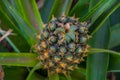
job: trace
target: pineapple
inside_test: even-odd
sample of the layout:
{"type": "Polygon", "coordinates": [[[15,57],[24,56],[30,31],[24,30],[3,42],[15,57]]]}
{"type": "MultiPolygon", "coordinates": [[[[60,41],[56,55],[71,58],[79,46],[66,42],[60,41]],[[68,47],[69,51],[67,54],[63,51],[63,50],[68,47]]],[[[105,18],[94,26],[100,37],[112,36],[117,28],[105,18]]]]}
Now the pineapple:
{"type": "Polygon", "coordinates": [[[62,17],[57,18],[53,17],[51,21],[45,26],[41,34],[39,35],[37,35],[38,40],[38,44],[35,45],[35,48],[38,54],[39,54],[38,58],[40,61],[43,67],[43,68],[48,70],[49,74],[53,73],[57,73],[57,74],[61,73],[66,74],[71,71],[75,69],[78,64],[83,61],[84,61],[84,57],[87,55],[86,53],[88,46],[87,47],[87,42],[89,37],[88,34],[87,23],[85,22],[79,22],[78,19],[73,18],[75,17],[68,17],[64,15],[60,16],[62,17]]]}

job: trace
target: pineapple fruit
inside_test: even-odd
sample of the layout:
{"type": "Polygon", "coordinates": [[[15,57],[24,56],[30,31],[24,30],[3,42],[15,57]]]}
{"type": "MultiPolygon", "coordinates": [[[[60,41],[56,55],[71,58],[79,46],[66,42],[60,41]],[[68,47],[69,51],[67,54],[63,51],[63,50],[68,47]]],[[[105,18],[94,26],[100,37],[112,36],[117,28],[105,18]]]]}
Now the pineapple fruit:
{"type": "Polygon", "coordinates": [[[72,17],[68,17],[63,14],[61,17],[57,18],[56,18],[53,16],[52,20],[45,26],[41,34],[37,35],[38,41],[39,42],[35,45],[35,49],[39,55],[38,58],[39,59],[41,63],[43,68],[48,70],[48,74],[57,73],[57,74],[61,73],[66,74],[71,71],[75,69],[80,62],[84,61],[84,57],[88,54],[86,54],[88,47],[87,42],[89,37],[88,33],[87,24],[86,22],[79,22],[77,18],[72,17]]]}

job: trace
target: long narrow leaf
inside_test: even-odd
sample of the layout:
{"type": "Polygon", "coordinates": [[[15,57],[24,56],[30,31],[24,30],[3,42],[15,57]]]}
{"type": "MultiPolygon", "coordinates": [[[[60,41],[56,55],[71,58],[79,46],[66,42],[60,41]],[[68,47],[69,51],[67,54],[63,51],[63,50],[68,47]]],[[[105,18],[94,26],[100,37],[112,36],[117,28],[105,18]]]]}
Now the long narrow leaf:
{"type": "MultiPolygon", "coordinates": [[[[16,34],[8,37],[10,38],[6,38],[6,39],[17,53],[18,52],[20,51],[18,50],[23,51],[28,51],[29,47],[28,43],[27,42],[23,36],[21,34],[19,30],[15,24],[14,25],[14,21],[13,23],[12,20],[10,18],[6,13],[3,8],[5,6],[0,5],[1,6],[0,9],[0,18],[1,22],[2,22],[0,27],[4,30],[4,29],[8,28],[6,29],[11,29],[14,31],[12,33],[16,34]],[[20,40],[19,43],[18,44],[18,40],[20,40]],[[25,46],[23,47],[22,47],[20,46],[25,46]],[[25,47],[26,47],[27,48],[23,48],[25,47]],[[19,39],[23,39],[21,40],[19,39]]],[[[1,0],[0,3],[1,5],[1,0]]]]}
{"type": "MultiPolygon", "coordinates": [[[[98,53],[96,54],[88,55],[87,60],[87,80],[105,80],[107,71],[107,69],[109,61],[109,55],[107,54],[102,53],[98,53]]],[[[91,41],[90,40],[90,45],[91,47],[102,48],[107,48],[108,47],[109,35],[109,26],[108,22],[109,24],[108,20],[105,25],[105,22],[104,24],[96,33],[95,35],[94,33],[94,35],[91,41]]]]}
{"type": "Polygon", "coordinates": [[[120,31],[120,24],[118,24],[114,25],[114,26],[110,28],[110,32],[111,36],[110,37],[109,48],[112,48],[120,45],[120,37],[119,39],[120,31]],[[114,43],[114,44],[113,45],[113,43],[114,43]]]}
{"type": "Polygon", "coordinates": [[[21,66],[28,67],[32,67],[36,65],[37,62],[38,64],[37,55],[38,54],[26,53],[22,53],[18,54],[12,53],[0,53],[0,65],[4,65],[15,66],[21,66]]]}
{"type": "Polygon", "coordinates": [[[108,70],[110,72],[119,72],[120,70],[120,64],[119,66],[120,62],[120,52],[118,52],[111,50],[101,49],[91,48],[89,52],[91,52],[88,54],[95,54],[99,52],[109,53],[110,54],[110,58],[109,61],[110,59],[109,63],[108,70]]]}
{"type": "Polygon", "coordinates": [[[35,71],[36,70],[41,68],[41,63],[39,61],[33,68],[30,72],[26,80],[30,80],[30,79],[32,75],[35,71]]]}
{"type": "Polygon", "coordinates": [[[110,61],[108,71],[113,72],[120,72],[120,56],[114,55],[110,55],[110,61]]]}
{"type": "Polygon", "coordinates": [[[35,30],[31,27],[30,29],[31,24],[30,26],[27,22],[24,21],[26,20],[23,20],[22,16],[17,12],[13,6],[11,6],[7,0],[2,0],[5,5],[7,9],[11,14],[14,18],[18,24],[19,27],[22,34],[31,46],[36,42],[35,37],[35,30]],[[28,26],[29,26],[29,27],[28,28],[28,26]]]}
{"type": "Polygon", "coordinates": [[[80,17],[80,18],[85,15],[88,11],[89,5],[89,0],[79,0],[70,12],[69,15],[71,15],[71,16],[75,14],[76,17],[80,17]]]}
{"type": "Polygon", "coordinates": [[[78,79],[85,80],[86,76],[86,69],[82,68],[78,68],[80,69],[75,69],[75,70],[71,72],[71,76],[72,80],[77,80],[78,79]]]}
{"type": "Polygon", "coordinates": [[[90,19],[92,17],[93,17],[93,21],[97,19],[103,12],[110,8],[110,6],[113,6],[113,4],[114,4],[118,1],[116,0],[112,1],[114,0],[108,0],[110,1],[106,0],[102,0],[100,1],[91,9],[90,9],[89,13],[88,13],[84,16],[81,18],[80,17],[80,21],[84,21],[90,19]],[[111,4],[112,5],[110,5],[110,4],[111,4]]]}
{"type": "Polygon", "coordinates": [[[93,35],[103,24],[109,17],[115,10],[117,10],[120,5],[120,3],[115,3],[117,4],[114,4],[111,8],[104,12],[105,13],[101,15],[100,18],[95,21],[96,22],[91,23],[89,30],[91,31],[91,35],[93,35]],[[97,27],[96,28],[96,26],[97,26],[97,27]]]}
{"type": "Polygon", "coordinates": [[[71,3],[72,5],[72,0],[55,0],[52,8],[49,16],[49,21],[51,19],[52,15],[55,15],[55,17],[58,17],[61,16],[64,12],[67,16],[70,9],[71,3]]]}
{"type": "Polygon", "coordinates": [[[38,32],[40,32],[40,31],[43,27],[43,25],[41,17],[38,9],[36,4],[35,0],[21,0],[22,8],[23,6],[23,11],[25,15],[27,21],[28,19],[29,23],[31,23],[33,27],[35,27],[38,32]]]}
{"type": "Polygon", "coordinates": [[[48,22],[48,18],[50,13],[50,11],[53,5],[54,1],[55,0],[45,0],[44,3],[44,4],[40,10],[41,16],[44,23],[48,22]]]}

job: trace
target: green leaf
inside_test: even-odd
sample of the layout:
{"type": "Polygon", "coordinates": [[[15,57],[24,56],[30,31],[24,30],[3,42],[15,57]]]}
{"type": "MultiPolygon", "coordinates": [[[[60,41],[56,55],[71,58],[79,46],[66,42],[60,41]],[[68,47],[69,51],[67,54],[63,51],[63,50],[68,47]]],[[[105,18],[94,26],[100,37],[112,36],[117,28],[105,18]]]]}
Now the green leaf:
{"type": "Polygon", "coordinates": [[[92,18],[93,23],[97,18],[98,20],[98,18],[103,12],[107,10],[113,6],[115,6],[113,5],[117,3],[117,0],[111,0],[107,1],[109,0],[104,0],[104,2],[100,7],[95,13],[93,17],[92,18]]]}
{"type": "Polygon", "coordinates": [[[20,13],[18,13],[16,9],[11,5],[10,4],[7,0],[2,0],[4,5],[5,5],[6,8],[14,18],[18,25],[21,33],[22,35],[22,37],[23,35],[31,47],[36,41],[35,38],[35,32],[36,32],[34,28],[29,24],[28,25],[27,21],[23,20],[25,19],[21,17],[23,16],[20,15],[20,13]]]}
{"type": "Polygon", "coordinates": [[[86,69],[82,68],[78,68],[80,69],[75,69],[75,70],[71,72],[71,76],[72,80],[76,80],[80,79],[81,80],[85,80],[86,74],[86,69]]]}
{"type": "Polygon", "coordinates": [[[37,57],[38,55],[37,54],[27,53],[22,53],[18,54],[14,53],[0,53],[0,64],[3,65],[16,66],[21,66],[28,67],[32,67],[36,65],[36,63],[38,63],[37,57]]]}
{"type": "Polygon", "coordinates": [[[24,7],[22,6],[21,1],[22,0],[10,0],[11,5],[14,6],[14,7],[18,12],[19,13],[23,16],[25,17],[23,10],[24,7]]]}
{"type": "Polygon", "coordinates": [[[54,1],[55,0],[45,0],[44,3],[44,4],[40,10],[41,16],[44,23],[47,23],[48,22],[48,18],[50,13],[50,11],[53,5],[54,1]]]}
{"type": "Polygon", "coordinates": [[[19,30],[15,24],[14,25],[14,21],[13,23],[9,17],[6,12],[5,12],[3,7],[5,6],[1,5],[2,3],[0,0],[0,18],[1,22],[0,27],[4,30],[12,29],[14,31],[12,33],[16,34],[11,36],[10,34],[9,38],[6,38],[6,39],[10,44],[14,50],[14,51],[19,52],[19,50],[22,51],[28,51],[29,49],[29,45],[22,35],[21,34],[19,30]],[[25,46],[23,47],[22,47],[20,46],[25,46]],[[18,42],[19,39],[19,44],[18,42]],[[23,48],[25,47],[26,47],[27,48],[23,48]]]}
{"type": "Polygon", "coordinates": [[[104,49],[96,48],[92,48],[88,51],[91,53],[88,54],[94,54],[100,52],[108,53],[113,55],[120,56],[120,52],[117,52],[112,50],[104,49]]]}
{"type": "Polygon", "coordinates": [[[89,30],[91,33],[92,36],[104,23],[109,17],[120,5],[120,3],[116,2],[113,6],[110,7],[110,9],[106,10],[99,18],[90,24],[90,26],[89,30]],[[96,28],[96,26],[97,26],[97,27],[96,28]]]}
{"type": "Polygon", "coordinates": [[[100,6],[101,4],[105,2],[102,2],[106,0],[90,0],[90,1],[89,5],[90,3],[89,8],[89,12],[94,6],[98,5],[98,2],[100,6]]]}
{"type": "Polygon", "coordinates": [[[59,80],[59,75],[57,74],[52,74],[49,76],[49,80],[59,80]]]}
{"type": "Polygon", "coordinates": [[[109,63],[110,61],[109,65],[108,70],[110,72],[120,72],[120,56],[116,55],[110,55],[110,60],[109,63]]]}
{"type": "Polygon", "coordinates": [[[66,76],[60,75],[59,74],[59,79],[62,80],[68,80],[64,77],[66,76]]]}
{"type": "Polygon", "coordinates": [[[41,29],[42,31],[43,25],[42,20],[38,9],[36,4],[35,0],[21,0],[21,4],[23,5],[21,5],[23,8],[24,15],[26,19],[26,21],[27,19],[29,23],[31,23],[33,27],[35,27],[38,32],[40,32],[41,29]]]}
{"type": "Polygon", "coordinates": [[[24,67],[19,67],[13,66],[15,67],[11,66],[13,67],[7,66],[3,66],[4,71],[5,75],[4,80],[25,80],[25,76],[27,73],[28,72],[26,68],[24,67]]]}
{"type": "Polygon", "coordinates": [[[89,0],[78,0],[78,1],[71,11],[70,12],[69,16],[70,15],[71,16],[75,14],[76,17],[81,17],[87,13],[88,11],[89,4],[89,0]]]}
{"type": "MultiPolygon", "coordinates": [[[[120,46],[119,40],[120,42],[120,38],[118,37],[119,33],[120,28],[119,30],[120,23],[120,12],[119,14],[120,10],[120,6],[110,17],[110,21],[111,27],[110,29],[111,35],[110,37],[109,48],[112,48],[112,50],[119,51],[120,51],[119,44],[120,46]]],[[[110,59],[108,71],[111,72],[120,72],[120,64],[119,66],[120,62],[120,57],[117,55],[110,55],[110,59]]],[[[116,79],[116,80],[120,80],[118,79],[120,78],[116,79]]]]}
{"type": "Polygon", "coordinates": [[[111,27],[115,25],[120,23],[120,6],[110,17],[110,23],[111,27]]]}
{"type": "MultiPolygon", "coordinates": [[[[5,38],[9,43],[11,45],[15,52],[20,52],[18,48],[14,45],[8,37],[5,37],[5,38]]],[[[1,31],[0,34],[3,36],[4,35],[1,31]]]]}
{"type": "Polygon", "coordinates": [[[29,73],[29,75],[28,75],[26,80],[32,80],[30,79],[32,75],[35,71],[36,70],[41,68],[42,67],[40,62],[38,62],[29,73]]]}
{"type": "MultiPolygon", "coordinates": [[[[109,54],[99,53],[96,54],[88,55],[87,60],[87,80],[105,80],[107,72],[108,65],[109,61],[109,54]]],[[[93,35],[93,37],[90,41],[90,43],[89,41],[91,47],[100,48],[106,48],[108,47],[109,35],[109,23],[108,25],[109,21],[108,19],[104,24],[105,25],[101,25],[103,26],[93,35]]]]}
{"type": "Polygon", "coordinates": [[[14,50],[15,52],[19,53],[20,51],[12,41],[7,37],[5,39],[7,40],[14,50]]]}
{"type": "MultiPolygon", "coordinates": [[[[29,80],[45,80],[45,78],[39,74],[35,72],[31,75],[31,76],[29,80]]],[[[26,80],[26,79],[25,78],[25,80],[26,80]]]]}
{"type": "Polygon", "coordinates": [[[60,17],[65,11],[65,13],[67,16],[70,9],[72,2],[72,0],[55,0],[52,8],[50,12],[49,19],[50,20],[53,14],[55,17],[60,17]]]}
{"type": "Polygon", "coordinates": [[[104,11],[105,11],[111,7],[115,5],[114,4],[118,3],[118,1],[116,0],[108,0],[110,1],[106,0],[101,0],[96,4],[95,2],[96,5],[91,9],[90,10],[86,15],[81,18],[80,17],[80,21],[84,21],[90,19],[92,16],[94,22],[104,11]],[[111,5],[110,6],[110,4],[111,4],[111,5]]]}
{"type": "Polygon", "coordinates": [[[92,54],[90,53],[95,54],[98,52],[101,53],[99,52],[109,53],[110,55],[108,68],[108,72],[120,72],[120,64],[119,66],[120,62],[120,52],[116,52],[112,50],[100,49],[92,48],[88,51],[91,52],[88,54],[92,54]]]}
{"type": "Polygon", "coordinates": [[[110,28],[110,37],[109,48],[112,48],[120,45],[120,37],[119,39],[120,31],[120,24],[118,24],[114,25],[114,26],[110,28]]]}

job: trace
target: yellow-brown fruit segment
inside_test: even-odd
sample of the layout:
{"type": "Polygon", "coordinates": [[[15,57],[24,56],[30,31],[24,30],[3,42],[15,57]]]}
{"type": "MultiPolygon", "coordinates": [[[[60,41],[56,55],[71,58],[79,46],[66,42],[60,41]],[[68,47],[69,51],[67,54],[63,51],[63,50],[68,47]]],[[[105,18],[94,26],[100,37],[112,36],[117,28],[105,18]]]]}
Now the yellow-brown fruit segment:
{"type": "Polygon", "coordinates": [[[51,21],[47,24],[46,25],[40,35],[37,35],[38,42],[39,43],[35,45],[35,49],[38,53],[39,54],[38,58],[40,61],[43,67],[43,68],[48,70],[48,74],[50,75],[50,73],[59,73],[66,74],[71,71],[75,69],[78,64],[83,61],[84,61],[84,57],[88,56],[87,55],[86,53],[88,50],[89,46],[87,44],[88,39],[92,37],[87,34],[88,33],[87,24],[86,22],[79,22],[77,18],[72,17],[68,17],[64,15],[61,17],[57,18],[53,17],[51,21]]]}

